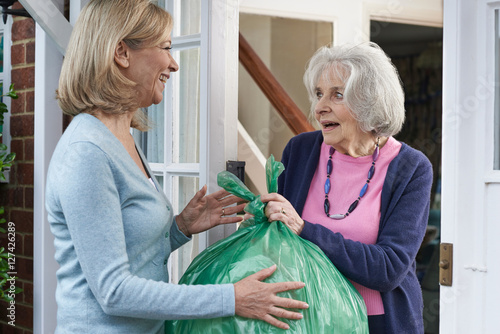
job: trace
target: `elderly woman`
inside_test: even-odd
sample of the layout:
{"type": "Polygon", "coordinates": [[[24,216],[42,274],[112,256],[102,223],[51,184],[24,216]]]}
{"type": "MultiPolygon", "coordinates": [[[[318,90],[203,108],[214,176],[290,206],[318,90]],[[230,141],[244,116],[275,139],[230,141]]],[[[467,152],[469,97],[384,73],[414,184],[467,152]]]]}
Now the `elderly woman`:
{"type": "Polygon", "coordinates": [[[370,333],[423,333],[422,302],[421,290],[415,272],[415,258],[425,233],[428,216],[432,171],[429,161],[422,153],[393,138],[400,130],[404,121],[404,95],[397,72],[389,59],[375,43],[352,46],[324,47],[318,50],[309,62],[304,79],[312,104],[311,109],[322,131],[306,133],[293,137],[283,152],[284,171],[279,180],[279,194],[264,195],[261,200],[268,202],[266,213],[270,221],[282,221],[297,234],[319,246],[336,266],[356,287],[364,299],[369,317],[370,333]]]}
{"type": "Polygon", "coordinates": [[[264,269],[234,284],[203,286],[181,286],[168,283],[167,260],[171,252],[189,240],[192,235],[217,225],[237,222],[241,218],[229,216],[243,209],[243,205],[231,206],[240,199],[222,190],[206,196],[206,186],[199,191],[179,215],[173,216],[171,205],[154,178],[146,160],[130,134],[130,126],[143,130],[147,128],[147,119],[138,109],[161,102],[165,83],[178,67],[170,52],[172,20],[168,13],[147,0],[92,0],[82,11],[73,31],[62,69],[57,97],[63,111],[75,116],[60,140],[52,158],[47,178],[46,204],[51,230],[55,237],[56,259],[60,265],[57,275],[57,333],[163,333],[164,319],[212,318],[236,315],[261,319],[281,328],[287,328],[286,324],[273,316],[300,320],[301,314],[283,308],[307,308],[305,303],[276,296],[277,292],[304,287],[300,281],[271,284],[260,282],[274,273],[275,267],[264,269]]]}

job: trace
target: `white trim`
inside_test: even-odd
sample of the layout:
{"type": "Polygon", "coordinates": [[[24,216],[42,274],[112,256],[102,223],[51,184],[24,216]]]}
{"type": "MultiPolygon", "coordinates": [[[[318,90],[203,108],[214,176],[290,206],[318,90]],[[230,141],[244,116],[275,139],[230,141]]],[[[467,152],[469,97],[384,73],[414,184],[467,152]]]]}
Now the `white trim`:
{"type": "Polygon", "coordinates": [[[487,184],[493,184],[497,183],[500,184],[500,171],[493,171],[491,172],[486,174],[484,178],[484,183],[487,184]]]}
{"type": "Polygon", "coordinates": [[[374,20],[388,22],[435,27],[443,27],[443,18],[441,10],[430,10],[422,8],[415,8],[408,6],[403,6],[397,2],[379,3],[373,3],[365,2],[363,9],[366,14],[370,17],[370,20],[374,20]]]}
{"type": "MultiPolygon", "coordinates": [[[[208,23],[202,15],[202,62],[208,66],[208,76],[201,78],[207,82],[202,83],[202,87],[207,87],[207,91],[202,93],[203,97],[207,99],[208,104],[208,118],[205,122],[202,118],[200,126],[208,139],[204,146],[200,146],[200,155],[203,151],[203,160],[201,156],[199,161],[208,161],[207,166],[200,166],[201,173],[199,182],[206,181],[210,193],[220,188],[217,185],[217,173],[226,169],[226,160],[237,160],[237,128],[236,130],[238,103],[238,71],[239,67],[238,54],[239,24],[239,13],[238,0],[211,0],[202,2],[202,12],[208,12],[208,23]]],[[[218,226],[208,231],[208,245],[232,234],[236,229],[236,224],[218,226]]]]}
{"type": "MultiPolygon", "coordinates": [[[[500,170],[494,170],[495,140],[495,131],[500,131],[500,129],[495,129],[495,112],[495,105],[496,91],[495,74],[499,72],[500,67],[497,63],[498,61],[495,57],[495,48],[499,41],[495,41],[495,31],[500,27],[495,27],[495,11],[499,10],[499,20],[500,18],[500,3],[486,5],[485,34],[485,46],[484,63],[487,65],[482,68],[482,72],[479,78],[479,84],[476,88],[475,93],[476,98],[485,100],[485,129],[478,134],[485,135],[484,146],[485,183],[497,183],[500,178],[500,170]]],[[[500,100],[498,104],[500,107],[500,100]]]]}
{"type": "Polygon", "coordinates": [[[318,21],[331,22],[337,20],[337,15],[328,15],[316,13],[309,13],[303,12],[291,11],[284,9],[260,8],[255,7],[251,6],[241,5],[240,8],[240,13],[258,15],[269,16],[273,16],[283,18],[298,19],[305,20],[318,21]]]}
{"type": "Polygon", "coordinates": [[[66,19],[61,12],[52,1],[24,0],[19,0],[19,1],[35,20],[51,38],[55,42],[55,46],[61,54],[64,54],[68,44],[72,30],[72,26],[66,19]]]}
{"type": "MultiPolygon", "coordinates": [[[[200,185],[208,185],[208,163],[207,159],[209,154],[208,149],[208,137],[209,133],[208,128],[208,112],[209,90],[207,86],[208,85],[209,71],[208,63],[209,55],[209,33],[210,25],[208,1],[201,1],[201,18],[200,51],[200,121],[200,127],[199,164],[200,173],[199,178],[200,185]]],[[[209,244],[208,232],[203,232],[199,234],[198,241],[198,247],[200,251],[206,249],[209,244]]]]}
{"type": "Polygon", "coordinates": [[[259,194],[267,194],[266,177],[265,164],[266,166],[266,159],[260,150],[246,130],[242,124],[238,121],[237,127],[238,133],[238,160],[246,162],[245,171],[259,194]]]}
{"type": "MultiPolygon", "coordinates": [[[[454,129],[456,125],[455,104],[458,94],[455,84],[458,80],[458,62],[455,55],[458,55],[458,40],[454,37],[459,28],[458,3],[454,0],[444,0],[443,28],[443,47],[446,51],[443,55],[443,126],[442,131],[444,139],[442,145],[442,168],[441,225],[441,241],[447,243],[453,243],[455,239],[457,215],[457,186],[460,181],[458,177],[458,164],[455,159],[458,153],[459,133],[454,129]]],[[[455,297],[458,293],[456,281],[455,285],[450,287],[441,286],[440,291],[441,298],[444,302],[440,309],[440,332],[457,333],[456,322],[457,315],[456,308],[452,307],[455,302],[455,297]]]]}
{"type": "Polygon", "coordinates": [[[149,163],[151,170],[156,173],[168,173],[169,175],[180,176],[187,176],[189,177],[194,176],[198,176],[200,172],[199,163],[175,163],[168,165],[161,163],[149,163]]]}
{"type": "Polygon", "coordinates": [[[83,8],[90,0],[70,0],[70,24],[74,25],[80,13],[83,8]]]}
{"type": "Polygon", "coordinates": [[[62,56],[52,39],[45,33],[40,25],[36,24],[35,103],[35,116],[34,181],[34,261],[34,293],[33,314],[34,318],[33,329],[35,334],[53,333],[56,327],[56,303],[55,299],[56,281],[56,272],[58,265],[54,258],[55,252],[52,233],[50,231],[45,208],[45,184],[48,167],[53,151],[62,133],[62,112],[59,108],[54,97],[54,92],[57,87],[59,75],[62,63],[62,56]]]}
{"type": "Polygon", "coordinates": [[[174,37],[172,39],[172,47],[173,45],[175,51],[179,51],[189,49],[196,48],[200,47],[201,35],[202,34],[195,34],[191,35],[174,37]]]}

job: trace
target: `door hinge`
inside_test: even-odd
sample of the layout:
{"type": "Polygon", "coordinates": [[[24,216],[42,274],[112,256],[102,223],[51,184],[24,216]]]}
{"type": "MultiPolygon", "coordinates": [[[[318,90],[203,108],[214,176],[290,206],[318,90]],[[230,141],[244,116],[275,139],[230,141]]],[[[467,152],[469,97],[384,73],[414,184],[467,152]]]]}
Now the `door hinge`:
{"type": "Polygon", "coordinates": [[[453,244],[449,243],[440,243],[440,250],[439,273],[439,279],[440,285],[447,286],[452,286],[453,262],[453,244]]]}

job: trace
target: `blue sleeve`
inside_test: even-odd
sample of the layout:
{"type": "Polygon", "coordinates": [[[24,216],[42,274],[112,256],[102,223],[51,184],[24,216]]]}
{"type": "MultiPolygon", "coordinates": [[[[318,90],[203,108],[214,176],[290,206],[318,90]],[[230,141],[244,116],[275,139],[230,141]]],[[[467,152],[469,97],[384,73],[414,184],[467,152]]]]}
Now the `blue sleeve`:
{"type": "MultiPolygon", "coordinates": [[[[56,239],[56,247],[67,249],[74,248],[77,256],[75,260],[82,269],[84,280],[74,273],[68,272],[69,280],[73,274],[76,288],[82,284],[87,284],[105,313],[110,315],[134,317],[148,319],[172,319],[209,318],[234,315],[235,307],[234,288],[233,284],[204,286],[190,286],[171,284],[131,275],[122,219],[120,197],[114,177],[113,166],[105,153],[96,146],[87,142],[78,142],[72,144],[58,164],[57,191],[61,207],[70,237],[66,240],[56,239]]],[[[172,244],[177,247],[187,240],[173,223],[172,235],[172,244]]],[[[54,229],[65,229],[65,226],[55,226],[54,229]]]]}
{"type": "Polygon", "coordinates": [[[171,226],[170,231],[170,236],[171,248],[172,252],[174,251],[192,239],[192,238],[187,237],[185,234],[180,231],[176,222],[175,218],[174,216],[174,220],[171,226]]]}
{"type": "MultiPolygon", "coordinates": [[[[317,244],[325,253],[336,267],[348,278],[366,287],[383,292],[389,291],[399,286],[410,270],[414,269],[414,261],[424,236],[427,224],[430,199],[430,191],[432,183],[432,168],[427,159],[420,159],[416,167],[408,168],[408,163],[404,166],[406,170],[399,170],[399,182],[387,192],[391,198],[385,200],[389,201],[388,210],[382,213],[379,235],[376,244],[370,245],[344,238],[341,234],[333,232],[323,226],[306,222],[301,237],[317,244]]],[[[384,203],[384,191],[382,201],[384,203]]]]}

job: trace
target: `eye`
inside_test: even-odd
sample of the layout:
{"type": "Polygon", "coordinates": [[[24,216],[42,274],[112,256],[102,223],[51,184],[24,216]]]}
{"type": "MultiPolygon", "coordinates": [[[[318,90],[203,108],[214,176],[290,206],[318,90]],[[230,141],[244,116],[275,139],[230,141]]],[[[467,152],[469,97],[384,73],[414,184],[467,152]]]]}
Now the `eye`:
{"type": "Polygon", "coordinates": [[[168,51],[172,50],[172,46],[167,46],[169,47],[162,47],[162,49],[168,51]]]}
{"type": "Polygon", "coordinates": [[[339,92],[335,92],[333,95],[334,98],[338,100],[344,99],[343,98],[343,94],[339,92]]]}
{"type": "Polygon", "coordinates": [[[317,90],[316,92],[316,96],[319,101],[323,96],[323,93],[321,91],[317,90]]]}

